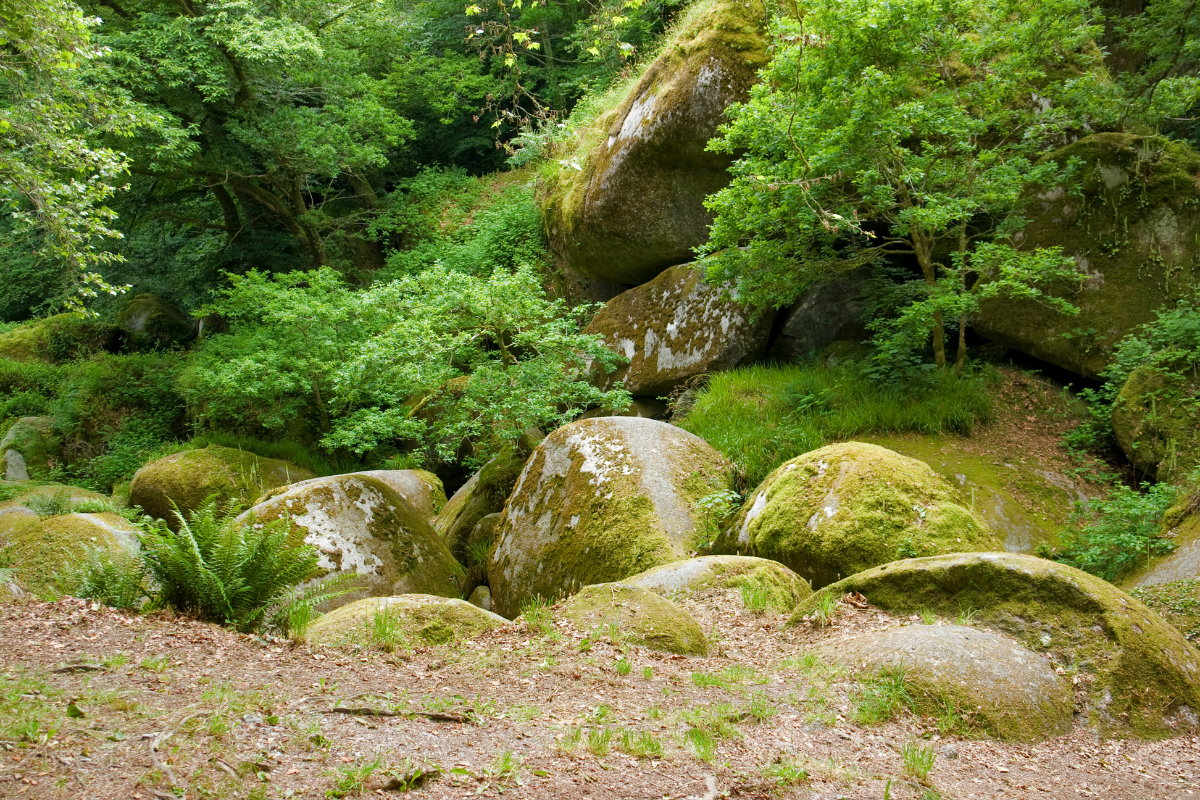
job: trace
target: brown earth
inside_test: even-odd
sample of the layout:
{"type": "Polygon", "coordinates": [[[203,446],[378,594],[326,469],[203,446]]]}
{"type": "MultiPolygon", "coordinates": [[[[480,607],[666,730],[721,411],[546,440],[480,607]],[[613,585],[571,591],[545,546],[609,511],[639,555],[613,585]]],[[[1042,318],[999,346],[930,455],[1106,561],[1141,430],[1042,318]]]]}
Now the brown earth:
{"type": "Polygon", "coordinates": [[[938,721],[904,712],[880,725],[853,722],[857,684],[843,673],[803,654],[832,638],[921,620],[894,619],[861,604],[842,602],[830,627],[782,628],[785,616],[749,611],[736,593],[720,591],[682,603],[706,629],[714,656],[688,659],[620,645],[600,631],[582,632],[546,617],[516,622],[472,641],[408,652],[323,650],[236,634],[212,625],[162,615],[134,616],[78,601],[0,605],[0,798],[322,798],[353,788],[352,776],[361,774],[361,796],[400,797],[402,784],[418,770],[436,772],[409,792],[414,797],[615,798],[965,798],[1200,798],[1200,739],[1194,733],[1162,742],[1098,741],[1084,728],[1034,746],[1004,744],[972,736],[968,722],[943,732],[938,721]],[[936,759],[925,783],[904,771],[904,746],[932,747],[936,759]],[[690,729],[709,731],[714,751],[705,754],[706,737],[690,729]],[[626,731],[641,737],[642,756],[636,741],[622,741],[626,731]]]}

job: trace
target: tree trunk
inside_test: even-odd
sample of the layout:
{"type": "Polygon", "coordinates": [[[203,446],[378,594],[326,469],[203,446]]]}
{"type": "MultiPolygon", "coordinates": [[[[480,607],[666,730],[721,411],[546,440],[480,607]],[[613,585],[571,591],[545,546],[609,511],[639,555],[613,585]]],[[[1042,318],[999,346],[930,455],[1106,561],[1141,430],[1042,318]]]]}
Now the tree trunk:
{"type": "MultiPolygon", "coordinates": [[[[919,233],[914,231],[911,236],[913,247],[927,285],[931,290],[935,289],[937,278],[937,266],[932,259],[932,243],[928,241],[919,233]]],[[[945,339],[943,313],[937,309],[933,314],[934,324],[932,334],[932,344],[936,366],[943,370],[946,366],[945,339]]]]}

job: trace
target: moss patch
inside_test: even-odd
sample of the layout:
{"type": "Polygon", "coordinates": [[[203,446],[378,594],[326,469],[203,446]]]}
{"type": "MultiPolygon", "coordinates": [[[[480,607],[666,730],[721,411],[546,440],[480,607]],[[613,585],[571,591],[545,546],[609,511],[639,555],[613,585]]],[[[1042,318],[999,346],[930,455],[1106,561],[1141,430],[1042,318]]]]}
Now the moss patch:
{"type": "Polygon", "coordinates": [[[537,441],[526,441],[527,447],[507,445],[475,474],[446,502],[433,521],[434,528],[444,540],[457,559],[466,559],[468,540],[473,529],[484,516],[501,511],[527,460],[526,454],[536,446],[537,441]]]}
{"type": "Polygon", "coordinates": [[[150,294],[140,294],[131,299],[116,315],[115,324],[123,339],[123,344],[131,349],[144,351],[170,348],[193,337],[193,321],[177,307],[160,297],[150,294]]]}
{"type": "Polygon", "coordinates": [[[1082,309],[1078,317],[1064,316],[1032,300],[999,300],[986,303],[973,324],[984,336],[1075,372],[1095,378],[1107,365],[1115,344],[1136,326],[1152,320],[1154,310],[1182,295],[1192,284],[1200,240],[1200,154],[1186,144],[1159,137],[1112,133],[1091,135],[1046,156],[1062,164],[1074,156],[1085,163],[1074,187],[1059,187],[1039,197],[1022,242],[1023,248],[1061,246],[1066,254],[1074,257],[1086,280],[1081,293],[1065,286],[1054,290],[1082,309]]]}
{"type": "Polygon", "coordinates": [[[489,581],[498,613],[512,617],[532,598],[553,599],[570,594],[585,585],[620,580],[655,566],[689,555],[697,537],[710,529],[712,512],[698,503],[706,495],[731,489],[732,467],[702,440],[667,423],[635,417],[609,417],[577,421],[554,432],[534,451],[508,501],[487,568],[489,581]]]}
{"type": "Polygon", "coordinates": [[[1086,497],[1070,477],[1039,463],[1033,464],[1015,459],[1011,461],[1003,454],[979,454],[964,441],[952,436],[861,436],[862,441],[875,444],[926,463],[952,486],[963,504],[977,515],[1002,540],[1005,551],[1031,553],[1042,543],[1054,544],[1059,531],[1068,524],[1075,502],[1086,497]]]}
{"type": "Polygon", "coordinates": [[[151,517],[164,519],[173,527],[177,525],[176,508],[185,515],[200,507],[208,497],[216,495],[220,502],[246,504],[276,488],[315,477],[312,472],[280,460],[261,458],[253,453],[238,449],[211,446],[205,448],[175,453],[145,465],[134,475],[129,488],[131,504],[141,506],[151,517]]]}
{"type": "Polygon", "coordinates": [[[1195,726],[1200,705],[1200,657],[1182,635],[1136,599],[1100,579],[1065,565],[1025,555],[991,553],[949,555],[900,561],[859,573],[823,589],[797,607],[788,624],[798,624],[815,610],[824,596],[860,592],[873,604],[889,612],[910,614],[925,610],[950,618],[970,609],[980,625],[1010,634],[1031,650],[1046,653],[1065,669],[1077,668],[1084,678],[1089,725],[1101,736],[1170,736],[1195,726]]]}
{"type": "Polygon", "coordinates": [[[7,358],[23,362],[39,361],[47,363],[60,363],[99,349],[107,341],[108,333],[105,327],[95,320],[78,313],[56,315],[24,324],[8,332],[0,333],[0,358],[7,358]]]}
{"type": "Polygon", "coordinates": [[[759,558],[739,556],[705,556],[675,562],[651,569],[621,582],[651,590],[672,599],[691,596],[715,589],[746,589],[764,595],[767,606],[781,612],[789,612],[802,600],[812,594],[812,590],[806,582],[788,568],[777,562],[759,558]]]}
{"type": "Polygon", "coordinates": [[[707,641],[698,623],[675,604],[646,589],[621,583],[608,583],[585,587],[562,605],[559,614],[574,623],[581,631],[588,632],[594,628],[608,626],[615,627],[618,632],[614,637],[655,650],[686,655],[708,655],[707,641]]]}
{"type": "Polygon", "coordinates": [[[50,477],[56,465],[60,465],[62,458],[62,444],[53,429],[53,420],[48,417],[22,417],[11,426],[0,442],[0,476],[10,480],[44,480],[50,477]],[[16,456],[10,456],[8,451],[15,451],[16,456]]]}
{"type": "Polygon", "coordinates": [[[469,639],[507,623],[505,619],[462,600],[422,594],[408,594],[400,596],[365,598],[343,606],[315,620],[308,629],[307,638],[310,645],[356,648],[377,647],[385,649],[410,649],[415,646],[451,644],[469,639]],[[387,622],[378,621],[379,616],[387,617],[387,622]]]}
{"type": "Polygon", "coordinates": [[[1147,475],[1158,480],[1173,481],[1184,479],[1200,462],[1200,407],[1197,402],[1200,397],[1200,381],[1176,379],[1150,368],[1138,368],[1131,373],[1113,403],[1111,414],[1112,425],[1118,444],[1135,468],[1147,475]]]}
{"type": "Polygon", "coordinates": [[[774,471],[750,497],[729,530],[719,537],[713,548],[715,552],[749,554],[782,562],[817,588],[879,564],[917,555],[997,549],[998,543],[983,521],[960,503],[960,496],[926,464],[874,445],[852,442],[824,447],[789,461],[774,471]]]}

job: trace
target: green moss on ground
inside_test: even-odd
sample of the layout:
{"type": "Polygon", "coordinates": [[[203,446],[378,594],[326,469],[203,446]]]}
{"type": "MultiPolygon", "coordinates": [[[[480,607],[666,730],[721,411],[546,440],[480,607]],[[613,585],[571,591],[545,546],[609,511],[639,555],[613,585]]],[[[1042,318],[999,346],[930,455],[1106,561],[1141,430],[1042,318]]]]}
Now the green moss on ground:
{"type": "Polygon", "coordinates": [[[341,607],[322,616],[310,624],[305,638],[311,646],[347,647],[357,650],[370,647],[409,650],[414,647],[453,644],[472,638],[507,623],[502,617],[481,609],[463,600],[422,594],[407,594],[393,597],[365,598],[341,607]]]}
{"type": "Polygon", "coordinates": [[[1161,616],[1194,644],[1198,644],[1197,639],[1200,635],[1200,578],[1189,578],[1171,582],[1135,587],[1129,590],[1130,594],[1140,600],[1161,616]]]}
{"type": "Polygon", "coordinates": [[[608,583],[585,587],[562,605],[559,614],[572,622],[584,633],[599,628],[602,635],[611,635],[615,639],[661,651],[685,655],[708,655],[707,639],[698,623],[679,607],[649,590],[621,583],[608,583]]]}
{"type": "Polygon", "coordinates": [[[985,523],[963,505],[956,491],[926,464],[874,445],[852,442],[830,445],[784,463],[750,496],[732,525],[715,543],[713,552],[749,554],[782,562],[817,588],[874,566],[906,557],[975,550],[996,550],[1000,545],[985,523]]]}
{"type": "Polygon", "coordinates": [[[1089,725],[1101,736],[1165,737],[1179,733],[1196,725],[1196,709],[1200,709],[1200,657],[1179,632],[1139,601],[1103,580],[1071,567],[1030,556],[998,553],[966,553],[899,561],[859,573],[825,588],[797,606],[788,624],[795,625],[812,616],[826,597],[858,592],[884,611],[906,614],[928,611],[950,619],[967,612],[981,626],[1009,633],[1031,650],[1045,653],[1066,670],[1077,669],[1084,677],[1089,725]]]}

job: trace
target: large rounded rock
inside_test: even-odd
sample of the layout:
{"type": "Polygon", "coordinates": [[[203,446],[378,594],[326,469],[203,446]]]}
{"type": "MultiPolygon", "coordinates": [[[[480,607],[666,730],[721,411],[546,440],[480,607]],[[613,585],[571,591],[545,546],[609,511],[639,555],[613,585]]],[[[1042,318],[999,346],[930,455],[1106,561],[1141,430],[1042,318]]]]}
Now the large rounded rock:
{"type": "Polygon", "coordinates": [[[790,460],[771,473],[747,501],[731,527],[718,538],[713,549],[719,553],[745,553],[782,562],[818,588],[865,569],[908,556],[964,551],[1000,549],[996,539],[976,515],[962,505],[952,487],[925,463],[875,445],[851,442],[827,446],[790,460]]]}
{"type": "MultiPolygon", "coordinates": [[[[53,516],[63,514],[84,503],[96,508],[102,507],[110,502],[108,497],[100,493],[78,487],[58,484],[23,484],[12,486],[17,492],[5,491],[11,497],[0,504],[0,526],[14,522],[19,519],[29,519],[40,516],[53,516]]],[[[0,487],[8,488],[1,482],[0,487]]]]}
{"type": "Polygon", "coordinates": [[[708,651],[707,640],[698,623],[689,615],[673,603],[646,589],[622,583],[608,583],[585,587],[562,606],[560,614],[585,633],[600,629],[598,633],[651,649],[685,655],[705,656],[708,651]]]}
{"type": "Polygon", "coordinates": [[[540,198],[553,251],[572,269],[605,280],[634,285],[648,281],[664,268],[691,260],[693,247],[706,242],[712,215],[703,206],[704,198],[727,185],[732,156],[707,152],[706,146],[724,120],[724,110],[730,103],[744,101],[768,57],[763,5],[736,0],[695,3],[686,13],[662,52],[618,105],[580,132],[576,152],[567,154],[558,176],[544,190],[540,198]]]}
{"type": "Polygon", "coordinates": [[[487,568],[496,611],[511,618],[533,597],[551,599],[572,593],[585,585],[624,579],[651,567],[683,558],[716,530],[712,514],[698,503],[704,496],[731,488],[733,468],[703,440],[670,424],[641,418],[611,417],[577,421],[552,433],[531,455],[508,501],[487,568]]]}
{"type": "Polygon", "coordinates": [[[505,619],[460,599],[422,594],[408,594],[399,596],[364,598],[336,609],[320,617],[309,626],[306,637],[311,646],[379,647],[383,649],[410,649],[415,646],[448,644],[469,639],[508,623],[505,619]],[[376,620],[381,614],[389,619],[389,625],[378,625],[376,620]]]}
{"type": "Polygon", "coordinates": [[[70,513],[42,519],[34,516],[12,514],[0,518],[0,548],[12,559],[17,571],[17,579],[24,588],[38,595],[54,595],[73,590],[69,577],[94,549],[104,551],[115,557],[132,558],[138,551],[137,528],[119,515],[106,513],[70,513]]]}
{"type": "Polygon", "coordinates": [[[797,624],[816,609],[826,595],[837,597],[853,592],[861,593],[873,604],[889,612],[912,614],[925,609],[951,619],[969,610],[979,625],[1009,634],[1034,651],[1047,654],[1064,669],[1078,668],[1087,696],[1089,725],[1101,736],[1166,736],[1196,727],[1200,705],[1200,654],[1175,630],[1141,602],[1104,581],[1072,567],[1026,555],[995,553],[966,553],[898,561],[851,576],[823,589],[797,607],[788,623],[797,624]]]}
{"type": "Polygon", "coordinates": [[[371,470],[358,473],[379,480],[405,499],[413,508],[431,520],[445,507],[447,500],[442,482],[435,474],[426,470],[412,469],[408,470],[371,470]]]}
{"type": "Polygon", "coordinates": [[[286,516],[297,536],[316,548],[320,555],[319,567],[331,573],[354,573],[359,589],[334,601],[341,605],[364,596],[382,597],[416,593],[458,598],[462,591],[463,571],[426,519],[393,490],[374,478],[351,474],[309,480],[253,507],[243,516],[259,526],[286,516]]]}
{"type": "Polygon", "coordinates": [[[1186,477],[1200,461],[1200,416],[1194,404],[1200,382],[1195,379],[1181,379],[1144,366],[1132,372],[1118,393],[1111,410],[1112,427],[1119,446],[1137,470],[1153,478],[1171,481],[1186,477]]]}
{"type": "Polygon", "coordinates": [[[1200,506],[1196,502],[1196,487],[1192,487],[1177,503],[1164,514],[1158,534],[1173,543],[1174,547],[1171,552],[1142,559],[1137,566],[1121,583],[1126,588],[1150,586],[1200,578],[1200,506]]]}
{"type": "Polygon", "coordinates": [[[667,270],[648,283],[625,292],[607,303],[586,327],[584,333],[600,335],[608,347],[625,356],[629,362],[603,378],[607,387],[620,380],[632,395],[663,396],[689,378],[702,373],[726,370],[760,357],[765,349],[774,314],[757,315],[732,299],[724,299],[724,293],[737,297],[733,286],[718,287],[703,283],[703,271],[687,266],[677,266],[667,270]]]}
{"type": "Polygon", "coordinates": [[[0,334],[0,357],[23,362],[33,362],[58,363],[96,351],[108,342],[108,331],[101,323],[80,313],[71,312],[25,323],[9,331],[0,334]]]}
{"type": "Polygon", "coordinates": [[[1004,299],[985,302],[973,321],[974,329],[988,338],[1077,373],[1095,378],[1107,366],[1115,344],[1138,325],[1154,319],[1154,310],[1191,290],[1200,246],[1200,154],[1186,144],[1157,137],[1106,133],[1090,135],[1047,156],[1062,164],[1074,156],[1085,162],[1075,186],[1060,186],[1038,196],[1029,224],[1017,238],[1021,248],[1058,246],[1075,259],[1084,282],[1081,292],[1074,286],[1054,287],[1052,291],[1080,308],[1079,316],[1067,316],[1034,299],[1004,299]]]}
{"type": "Polygon", "coordinates": [[[749,590],[762,593],[768,605],[782,612],[788,612],[802,600],[812,594],[812,590],[806,582],[788,568],[777,562],[759,558],[727,555],[723,556],[706,556],[682,560],[651,569],[626,579],[621,582],[651,590],[670,598],[687,597],[714,589],[749,590]]]}
{"type": "Polygon", "coordinates": [[[770,358],[782,361],[800,361],[811,358],[835,342],[842,341],[858,342],[869,337],[865,326],[869,295],[869,274],[865,269],[839,276],[808,289],[787,311],[785,320],[768,354],[770,358]]]}
{"type": "Polygon", "coordinates": [[[186,516],[201,506],[208,497],[215,495],[219,502],[245,504],[276,488],[315,477],[312,472],[281,460],[262,458],[250,452],[232,448],[211,446],[204,448],[176,453],[146,464],[134,475],[129,488],[130,504],[139,506],[152,517],[166,520],[172,528],[177,526],[176,510],[186,516]]]}
{"type": "Polygon", "coordinates": [[[818,651],[831,661],[839,662],[863,675],[885,670],[902,671],[906,688],[920,713],[938,713],[946,703],[971,715],[971,720],[993,736],[1007,741],[1036,742],[1071,731],[1074,699],[1070,684],[1056,673],[1046,659],[996,633],[955,625],[914,625],[860,635],[822,645],[818,651]]]}
{"type": "Polygon", "coordinates": [[[527,460],[526,456],[542,438],[539,431],[538,437],[526,436],[514,446],[506,446],[467,481],[445,504],[433,522],[433,526],[456,557],[466,559],[468,541],[473,530],[484,517],[501,511],[527,460]]]}
{"type": "Polygon", "coordinates": [[[150,294],[141,294],[131,299],[116,315],[115,324],[121,344],[133,350],[145,351],[171,348],[192,338],[194,331],[192,319],[176,306],[160,297],[150,294]]]}
{"type": "Polygon", "coordinates": [[[49,417],[22,417],[13,424],[0,442],[0,477],[8,481],[18,481],[34,479],[46,479],[57,462],[61,460],[62,447],[53,430],[53,419],[49,417]]]}

